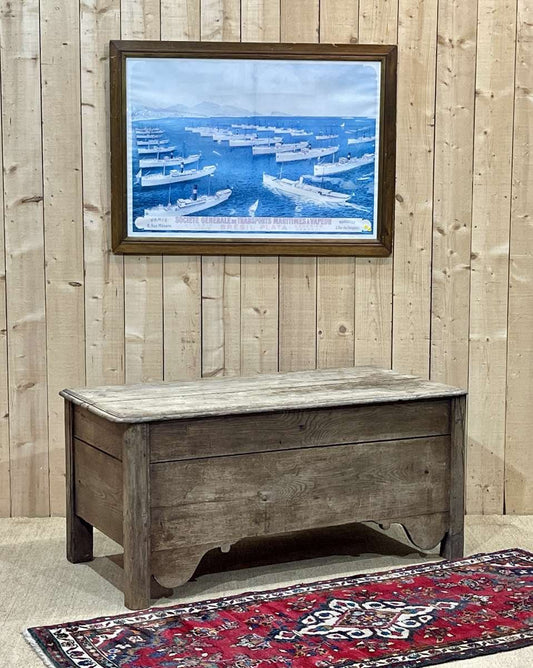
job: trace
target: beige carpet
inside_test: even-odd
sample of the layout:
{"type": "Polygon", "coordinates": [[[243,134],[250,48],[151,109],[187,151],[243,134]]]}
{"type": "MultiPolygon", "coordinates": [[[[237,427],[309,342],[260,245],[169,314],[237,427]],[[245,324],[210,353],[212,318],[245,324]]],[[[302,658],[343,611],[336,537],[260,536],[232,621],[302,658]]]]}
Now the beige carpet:
{"type": "MultiPolygon", "coordinates": [[[[29,626],[43,625],[124,612],[122,594],[111,582],[120,583],[121,569],[103,555],[116,553],[120,549],[101,534],[95,534],[95,553],[98,558],[90,564],[73,565],[66,561],[64,554],[64,520],[60,518],[42,519],[0,519],[0,668],[42,668],[43,664],[23,639],[21,632],[29,626]]],[[[268,589],[295,582],[342,576],[355,573],[403,566],[429,558],[406,546],[403,530],[394,526],[385,536],[362,525],[342,529],[335,550],[337,556],[321,556],[306,560],[202,575],[175,592],[172,599],[161,599],[160,604],[205,598],[254,589],[268,589]],[[384,552],[391,556],[379,556],[384,552]]],[[[517,547],[533,551],[533,517],[516,517],[474,516],[467,518],[466,547],[468,554],[517,547]]],[[[492,667],[521,668],[533,667],[533,646],[519,650],[452,663],[461,668],[488,668],[492,667]]],[[[326,553],[330,538],[325,534],[322,554],[326,553]]],[[[203,570],[215,570],[213,558],[203,570]]],[[[274,544],[274,549],[280,554],[280,544],[274,544]]],[[[283,559],[288,554],[283,546],[283,559]]],[[[313,544],[320,542],[315,535],[313,544]]]]}

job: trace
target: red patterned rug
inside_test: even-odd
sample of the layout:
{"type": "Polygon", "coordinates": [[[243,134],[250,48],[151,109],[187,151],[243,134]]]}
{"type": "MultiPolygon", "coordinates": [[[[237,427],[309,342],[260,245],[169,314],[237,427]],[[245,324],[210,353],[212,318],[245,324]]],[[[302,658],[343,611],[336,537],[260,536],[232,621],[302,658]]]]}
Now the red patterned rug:
{"type": "Polygon", "coordinates": [[[117,616],[29,629],[25,636],[47,664],[59,668],[337,668],[420,667],[523,647],[533,643],[533,554],[516,549],[479,555],[452,562],[430,563],[384,572],[291,586],[272,591],[254,592],[218,599],[151,609],[117,616]]]}

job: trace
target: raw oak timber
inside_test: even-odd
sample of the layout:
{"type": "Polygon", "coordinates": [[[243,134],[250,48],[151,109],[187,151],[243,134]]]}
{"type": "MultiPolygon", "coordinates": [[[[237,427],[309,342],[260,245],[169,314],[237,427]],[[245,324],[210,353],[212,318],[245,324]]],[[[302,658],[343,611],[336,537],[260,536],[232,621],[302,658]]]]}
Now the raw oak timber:
{"type": "MultiPolygon", "coordinates": [[[[280,257],[279,266],[279,315],[280,319],[279,336],[279,371],[288,371],[316,368],[317,362],[316,354],[317,340],[316,324],[317,310],[316,295],[317,259],[313,257],[280,257]]],[[[281,0],[280,38],[282,42],[303,43],[314,43],[319,41],[319,0],[281,0]]]]}
{"type": "Polygon", "coordinates": [[[63,404],[57,394],[65,384],[83,384],[85,380],[85,353],[83,229],[80,92],[79,2],[61,1],[40,4],[41,76],[43,163],[44,228],[45,240],[47,364],[50,513],[54,515],[65,515],[65,469],[63,404]]]}
{"type": "Polygon", "coordinates": [[[109,185],[111,180],[109,160],[109,113],[108,50],[109,40],[120,37],[120,0],[93,1],[81,3],[80,17],[81,51],[82,130],[83,185],[84,205],[84,255],[86,275],[85,287],[86,339],[86,382],[90,384],[106,382],[113,383],[124,382],[124,272],[123,259],[111,252],[110,207],[109,185]]]}
{"type": "Polygon", "coordinates": [[[531,148],[533,137],[532,119],[533,115],[533,68],[533,7],[530,2],[519,0],[518,11],[514,124],[513,174],[511,221],[508,338],[507,398],[505,456],[505,511],[510,514],[522,514],[530,512],[533,507],[533,464],[530,447],[530,436],[533,431],[533,385],[531,381],[533,376],[533,240],[531,232],[533,223],[533,152],[531,148]]]}
{"type": "MultiPolygon", "coordinates": [[[[159,256],[129,256],[124,258],[125,351],[125,382],[147,382],[163,379],[163,259],[159,256]]],[[[140,40],[146,39],[157,40],[161,37],[159,0],[121,0],[121,38],[140,40]]]]}
{"type": "Polygon", "coordinates": [[[431,312],[431,377],[436,380],[467,387],[468,382],[471,226],[472,214],[472,170],[474,143],[474,109],[470,103],[475,94],[477,8],[474,4],[455,0],[445,5],[439,4],[435,130],[432,301],[431,312]],[[452,189],[455,196],[449,197],[452,189]]]}
{"type": "Polygon", "coordinates": [[[425,377],[429,375],[430,305],[431,267],[434,136],[436,31],[437,25],[437,0],[399,0],[398,42],[399,50],[398,68],[399,78],[398,86],[397,163],[394,273],[393,368],[425,377]]]}
{"type": "MultiPolygon", "coordinates": [[[[162,287],[163,309],[163,374],[165,380],[181,380],[201,378],[202,352],[201,345],[202,341],[201,300],[202,268],[200,256],[163,256],[163,283],[162,287]]],[[[198,41],[200,37],[200,0],[161,0],[161,39],[168,40],[198,41]]]]}
{"type": "Polygon", "coordinates": [[[479,6],[476,84],[474,174],[473,181],[469,386],[473,399],[469,404],[468,487],[467,508],[469,512],[500,514],[504,512],[505,444],[505,406],[506,400],[510,202],[511,196],[512,124],[505,121],[513,115],[514,101],[516,2],[509,0],[489,0],[479,6]]]}
{"type": "Polygon", "coordinates": [[[48,407],[47,402],[46,343],[46,316],[44,254],[40,73],[39,30],[39,1],[32,0],[20,4],[4,1],[0,2],[0,40],[2,44],[1,74],[4,208],[6,274],[7,323],[9,382],[11,513],[16,516],[47,516],[50,510],[49,495],[48,407]]]}
{"type": "MultiPolygon", "coordinates": [[[[370,364],[391,369],[392,359],[392,300],[393,256],[386,258],[370,258],[356,257],[355,262],[355,312],[354,325],[355,364],[360,365],[370,364]]],[[[396,44],[398,40],[398,0],[383,0],[377,3],[373,0],[359,0],[359,41],[363,44],[396,44]]]]}
{"type": "Polygon", "coordinates": [[[149,606],[154,579],[164,587],[180,586],[190,578],[204,554],[215,547],[227,551],[239,540],[369,520],[385,525],[398,521],[420,549],[429,549],[442,540],[441,551],[450,559],[463,554],[463,478],[465,390],[367,366],[244,377],[65,390],[68,488],[68,551],[71,561],[91,558],[93,525],[124,546],[125,605],[133,610],[149,606]]]}

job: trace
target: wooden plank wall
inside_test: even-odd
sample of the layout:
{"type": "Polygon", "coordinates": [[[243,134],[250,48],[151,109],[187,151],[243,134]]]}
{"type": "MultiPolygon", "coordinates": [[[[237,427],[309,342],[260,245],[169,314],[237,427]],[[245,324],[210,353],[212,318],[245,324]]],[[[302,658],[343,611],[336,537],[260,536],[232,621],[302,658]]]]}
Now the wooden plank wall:
{"type": "Polygon", "coordinates": [[[64,513],[63,410],[56,391],[64,386],[246,374],[356,364],[376,364],[470,388],[467,511],[490,513],[533,513],[533,461],[528,452],[533,422],[533,248],[531,214],[533,206],[532,119],[532,12],[529,0],[213,0],[58,0],[52,3],[0,1],[0,160],[2,167],[0,198],[0,515],[43,515],[64,513]],[[119,257],[109,252],[108,40],[117,38],[190,40],[395,43],[399,46],[398,120],[395,251],[392,258],[162,257],[119,257]]]}

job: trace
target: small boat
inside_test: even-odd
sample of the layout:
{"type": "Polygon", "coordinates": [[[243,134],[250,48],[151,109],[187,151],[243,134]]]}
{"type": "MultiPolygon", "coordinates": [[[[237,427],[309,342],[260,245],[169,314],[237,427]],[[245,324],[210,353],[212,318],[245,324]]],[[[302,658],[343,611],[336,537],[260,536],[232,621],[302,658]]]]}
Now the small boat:
{"type": "MultiPolygon", "coordinates": [[[[145,213],[144,218],[165,217],[173,217],[184,216],[199,212],[218,205],[228,200],[232,193],[232,189],[227,189],[219,190],[212,195],[204,195],[199,197],[183,198],[178,199],[175,204],[161,205],[145,209],[145,213]]],[[[140,218],[135,221],[136,226],[142,228],[142,224],[143,218],[140,218]]]]}
{"type": "Polygon", "coordinates": [[[229,140],[229,147],[250,147],[268,145],[279,143],[282,141],[282,137],[271,137],[259,138],[255,137],[249,139],[233,138],[229,140]]]}
{"type": "Polygon", "coordinates": [[[260,146],[253,146],[252,151],[253,155],[264,155],[280,153],[289,151],[293,151],[303,149],[309,147],[309,143],[305,141],[301,142],[288,144],[279,143],[274,145],[260,146]]]}
{"type": "Polygon", "coordinates": [[[374,161],[374,154],[369,153],[359,157],[342,157],[336,162],[315,164],[313,170],[315,176],[323,176],[342,173],[352,170],[371,163],[374,161]]]}
{"type": "Polygon", "coordinates": [[[315,137],[316,140],[326,140],[338,138],[339,135],[337,134],[328,134],[318,135],[319,134],[315,135],[315,137]]]}
{"type": "Polygon", "coordinates": [[[351,195],[311,185],[304,182],[302,176],[297,180],[292,180],[285,178],[279,178],[263,173],[263,185],[272,190],[284,194],[296,196],[305,200],[316,203],[332,205],[342,205],[353,206],[346,201],[351,197],[351,195]]]}
{"type": "Polygon", "coordinates": [[[350,145],[365,143],[374,141],[375,140],[375,136],[363,136],[361,137],[353,138],[349,138],[347,142],[350,145]]]}
{"type": "Polygon", "coordinates": [[[140,175],[140,182],[142,187],[151,187],[189,181],[199,179],[214,174],[216,167],[214,164],[197,169],[181,170],[172,169],[167,173],[140,175]]]}
{"type": "Polygon", "coordinates": [[[249,208],[248,210],[250,217],[255,217],[256,212],[259,204],[259,200],[257,199],[249,208]]]}
{"type": "Polygon", "coordinates": [[[139,128],[135,129],[135,131],[136,137],[151,136],[158,136],[163,134],[163,130],[159,128],[151,127],[153,128],[139,128]]]}
{"type": "Polygon", "coordinates": [[[201,154],[194,154],[187,156],[177,156],[175,157],[165,156],[161,158],[148,158],[140,159],[139,164],[140,168],[151,168],[173,166],[178,166],[182,164],[187,164],[196,162],[201,158],[201,154]]]}
{"type": "Polygon", "coordinates": [[[141,140],[148,140],[154,143],[157,143],[160,139],[162,135],[162,133],[136,133],[136,135],[135,135],[137,143],[141,140]]]}
{"type": "Polygon", "coordinates": [[[141,140],[137,139],[137,145],[140,146],[159,146],[164,145],[169,143],[169,139],[163,139],[155,140],[151,139],[141,140]]]}
{"type": "Polygon", "coordinates": [[[315,148],[304,148],[298,151],[280,152],[276,152],[276,162],[288,162],[312,159],[323,157],[334,154],[339,150],[339,146],[331,146],[333,147],[315,148]]]}
{"type": "Polygon", "coordinates": [[[290,133],[293,137],[297,137],[310,136],[314,133],[301,129],[292,129],[291,128],[290,133]]]}
{"type": "Polygon", "coordinates": [[[173,152],[176,150],[176,146],[165,146],[167,147],[159,146],[151,146],[147,147],[138,148],[138,154],[145,154],[158,153],[156,154],[173,152]]]}

